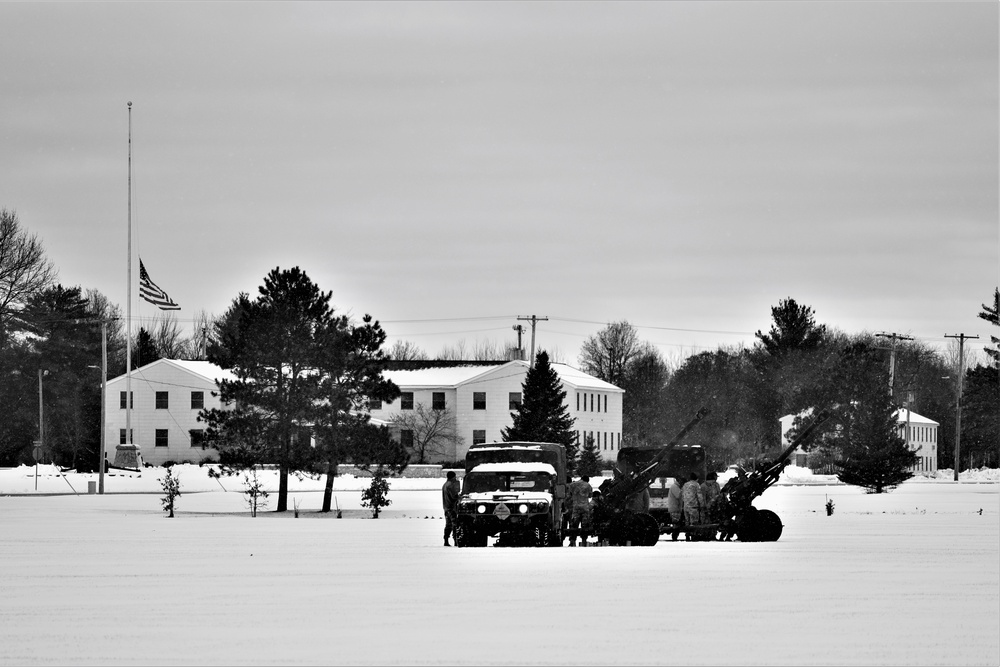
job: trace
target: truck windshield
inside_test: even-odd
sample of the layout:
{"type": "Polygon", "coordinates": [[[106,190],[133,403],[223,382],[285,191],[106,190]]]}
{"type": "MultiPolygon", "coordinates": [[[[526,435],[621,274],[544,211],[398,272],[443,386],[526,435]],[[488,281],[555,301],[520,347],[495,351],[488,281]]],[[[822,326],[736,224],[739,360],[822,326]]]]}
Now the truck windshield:
{"type": "Polygon", "coordinates": [[[470,472],[464,477],[463,493],[482,493],[498,491],[505,492],[532,491],[550,491],[552,484],[552,478],[550,474],[542,472],[470,472]]]}

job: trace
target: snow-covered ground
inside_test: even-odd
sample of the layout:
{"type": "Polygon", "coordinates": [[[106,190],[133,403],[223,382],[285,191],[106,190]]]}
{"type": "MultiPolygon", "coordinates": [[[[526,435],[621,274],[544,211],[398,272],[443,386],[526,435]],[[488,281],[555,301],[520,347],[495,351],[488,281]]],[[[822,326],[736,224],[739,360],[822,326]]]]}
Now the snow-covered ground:
{"type": "Polygon", "coordinates": [[[167,519],[160,506],[162,468],[105,477],[106,495],[88,495],[87,482],[98,478],[40,466],[36,492],[33,466],[0,471],[0,664],[648,664],[997,665],[1000,661],[1000,486],[996,470],[965,472],[955,484],[950,471],[908,482],[889,494],[875,495],[793,468],[756,503],[780,513],[786,529],[775,543],[693,543],[662,541],[654,548],[446,549],[441,546],[440,479],[392,479],[391,505],[376,522],[359,504],[365,478],[338,477],[334,490],[345,519],[320,514],[322,480],[292,480],[292,498],[302,513],[249,515],[238,478],[213,479],[199,466],[175,466],[182,488],[175,519],[167,519]],[[823,510],[827,499],[835,503],[832,517],[823,510]]]}

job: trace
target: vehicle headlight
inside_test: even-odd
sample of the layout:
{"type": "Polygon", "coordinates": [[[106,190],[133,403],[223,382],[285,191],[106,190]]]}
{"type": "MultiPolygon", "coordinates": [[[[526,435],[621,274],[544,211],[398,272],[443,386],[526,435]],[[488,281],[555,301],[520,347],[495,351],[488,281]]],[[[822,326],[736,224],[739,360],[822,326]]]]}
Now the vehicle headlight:
{"type": "Polygon", "coordinates": [[[478,505],[476,509],[476,510],[479,514],[483,514],[487,511],[485,505],[478,505]]]}
{"type": "Polygon", "coordinates": [[[529,508],[527,504],[523,504],[519,505],[518,510],[521,514],[525,514],[528,512],[529,508]]]}

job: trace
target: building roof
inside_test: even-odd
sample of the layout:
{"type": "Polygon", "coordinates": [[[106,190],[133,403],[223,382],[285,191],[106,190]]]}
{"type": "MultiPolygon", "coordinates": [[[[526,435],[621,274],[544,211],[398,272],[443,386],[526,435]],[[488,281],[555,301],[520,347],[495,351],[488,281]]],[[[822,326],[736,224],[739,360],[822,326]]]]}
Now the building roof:
{"type": "MultiPolygon", "coordinates": [[[[498,362],[493,365],[478,365],[420,368],[409,370],[387,370],[383,375],[402,388],[454,388],[492,373],[498,369],[507,367],[520,373],[527,370],[529,363],[520,359],[507,362],[498,362]]],[[[563,383],[575,389],[589,389],[613,392],[624,392],[619,388],[566,364],[552,363],[552,367],[563,383]]]]}
{"type": "Polygon", "coordinates": [[[903,408],[905,409],[900,409],[895,412],[898,423],[904,423],[908,421],[912,424],[939,425],[939,422],[935,421],[903,408]]]}
{"type": "MultiPolygon", "coordinates": [[[[223,379],[235,380],[236,376],[232,372],[207,361],[195,360],[160,359],[132,370],[132,379],[144,379],[147,373],[154,370],[158,366],[164,365],[173,366],[212,382],[223,379]]],[[[127,375],[123,374],[108,381],[109,384],[118,381],[124,381],[127,375]]]]}

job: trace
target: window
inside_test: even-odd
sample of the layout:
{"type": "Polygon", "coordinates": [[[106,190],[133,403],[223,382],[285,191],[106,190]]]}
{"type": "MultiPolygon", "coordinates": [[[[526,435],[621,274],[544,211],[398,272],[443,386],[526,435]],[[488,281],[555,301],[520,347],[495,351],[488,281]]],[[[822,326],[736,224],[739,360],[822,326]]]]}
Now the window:
{"type": "Polygon", "coordinates": [[[369,402],[369,410],[382,410],[382,400],[370,399],[369,402]]]}
{"type": "Polygon", "coordinates": [[[132,405],[126,406],[126,392],[121,390],[120,395],[120,409],[126,409],[126,407],[131,407],[134,408],[134,392],[132,392],[131,401],[132,405]]]}
{"type": "Polygon", "coordinates": [[[401,392],[401,410],[413,410],[413,392],[401,392]]]}
{"type": "Polygon", "coordinates": [[[446,406],[445,393],[443,392],[432,392],[432,410],[445,410],[446,406]]]}
{"type": "Polygon", "coordinates": [[[168,392],[164,391],[156,391],[155,394],[155,409],[169,409],[168,400],[168,392]]]}
{"type": "Polygon", "coordinates": [[[191,391],[191,401],[190,405],[191,409],[195,409],[200,410],[204,408],[204,391],[191,391]]]}
{"type": "Polygon", "coordinates": [[[608,409],[607,406],[607,395],[604,395],[603,400],[604,398],[604,407],[603,411],[606,413],[608,409]]]}
{"type": "Polygon", "coordinates": [[[411,430],[400,430],[400,444],[404,447],[412,449],[414,444],[414,432],[411,430]]]}
{"type": "MultiPolygon", "coordinates": [[[[120,433],[119,438],[120,441],[119,444],[128,444],[126,440],[126,429],[120,429],[120,433]]],[[[134,429],[132,432],[133,438],[134,436],[134,429]]]]}
{"type": "Polygon", "coordinates": [[[576,410],[580,412],[580,393],[576,391],[576,410]]]}
{"type": "Polygon", "coordinates": [[[168,429],[155,429],[155,447],[168,447],[168,429]]]}
{"type": "Polygon", "coordinates": [[[204,437],[204,429],[193,429],[189,431],[191,447],[203,447],[205,438],[204,437]]]}
{"type": "Polygon", "coordinates": [[[486,441],[486,430],[473,430],[472,443],[473,445],[480,444],[484,444],[486,441]]]}
{"type": "Polygon", "coordinates": [[[594,398],[593,394],[589,394],[590,400],[590,412],[594,411],[594,398]]]}
{"type": "Polygon", "coordinates": [[[486,410],[486,392],[473,392],[473,410],[486,410]]]}
{"type": "Polygon", "coordinates": [[[509,392],[509,410],[517,410],[520,408],[522,400],[521,396],[521,392],[509,392]]]}

